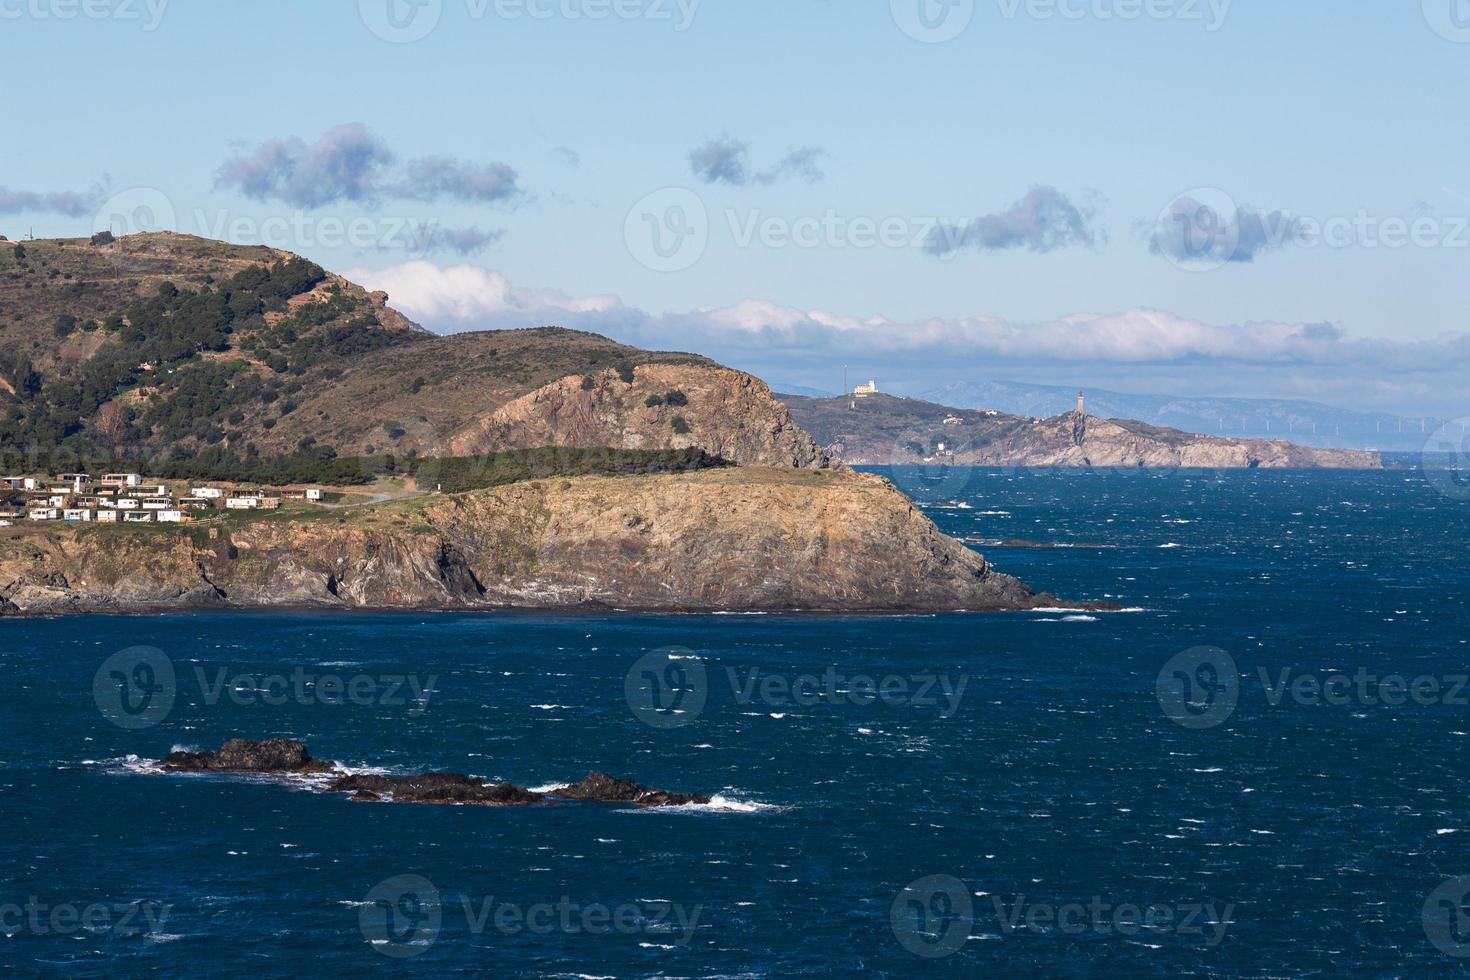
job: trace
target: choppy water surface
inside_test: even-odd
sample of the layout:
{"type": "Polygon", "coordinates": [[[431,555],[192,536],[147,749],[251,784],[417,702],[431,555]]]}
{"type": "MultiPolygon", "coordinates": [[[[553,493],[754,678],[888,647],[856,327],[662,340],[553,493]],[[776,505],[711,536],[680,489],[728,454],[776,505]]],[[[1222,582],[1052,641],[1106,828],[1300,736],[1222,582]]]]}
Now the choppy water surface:
{"type": "Polygon", "coordinates": [[[1470,620],[1466,607],[1470,507],[1411,473],[1035,474],[906,470],[890,472],[950,534],[1029,546],[982,548],[999,567],[1066,597],[1117,598],[1131,613],[892,617],[224,614],[0,621],[0,665],[7,680],[0,758],[0,962],[24,974],[280,976],[310,971],[584,977],[982,974],[1014,976],[1437,976],[1461,973],[1470,949],[1470,814],[1461,752],[1470,747],[1470,620]],[[179,746],[211,747],[232,736],[302,738],[318,757],[392,772],[450,768],[544,789],[600,768],[662,788],[715,794],[712,805],[657,812],[578,804],[511,810],[362,804],[264,780],[150,774],[144,762],[179,746]]]}

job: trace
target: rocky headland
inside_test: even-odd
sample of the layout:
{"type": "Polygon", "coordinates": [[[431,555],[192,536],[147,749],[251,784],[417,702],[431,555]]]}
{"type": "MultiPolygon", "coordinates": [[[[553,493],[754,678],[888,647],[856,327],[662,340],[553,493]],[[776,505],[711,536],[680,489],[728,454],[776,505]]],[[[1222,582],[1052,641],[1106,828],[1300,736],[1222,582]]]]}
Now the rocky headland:
{"type": "Polygon", "coordinates": [[[388,472],[408,483],[369,507],[245,516],[190,511],[188,524],[165,527],[139,522],[88,526],[85,515],[52,513],[21,494],[0,500],[17,526],[0,529],[0,614],[120,613],[193,608],[787,610],[853,611],[1008,610],[1057,605],[942,533],[894,485],[835,463],[763,381],[695,354],[641,350],[592,333],[548,327],[431,335],[392,310],[388,299],[290,253],[159,233],[111,238],[29,241],[0,282],[0,303],[10,315],[0,353],[0,454],[10,474],[147,469],[147,459],[164,459],[177,479],[220,479],[246,486],[283,473],[278,482],[365,486],[388,472]],[[704,452],[727,468],[636,476],[611,468],[498,484],[439,481],[420,464],[475,464],[507,453],[558,450],[704,452]]]}
{"type": "Polygon", "coordinates": [[[215,528],[154,529],[61,527],[0,537],[0,611],[32,614],[133,612],[162,609],[296,607],[340,609],[634,609],[668,611],[767,610],[880,611],[1017,610],[1066,604],[994,569],[982,556],[942,533],[908,498],[879,476],[843,470],[741,467],[679,474],[539,480],[450,496],[432,496],[307,519],[260,520],[215,528]]]}
{"type": "Polygon", "coordinates": [[[886,465],[934,461],[958,465],[1032,467],[1265,469],[1294,468],[1379,469],[1384,464],[1379,454],[1361,451],[1312,448],[1281,440],[1238,438],[1191,433],[1127,419],[1107,419],[1076,411],[1048,418],[1030,418],[995,412],[957,409],[916,399],[877,394],[858,398],[811,398],[783,395],[794,419],[836,457],[852,465],[886,465]]]}

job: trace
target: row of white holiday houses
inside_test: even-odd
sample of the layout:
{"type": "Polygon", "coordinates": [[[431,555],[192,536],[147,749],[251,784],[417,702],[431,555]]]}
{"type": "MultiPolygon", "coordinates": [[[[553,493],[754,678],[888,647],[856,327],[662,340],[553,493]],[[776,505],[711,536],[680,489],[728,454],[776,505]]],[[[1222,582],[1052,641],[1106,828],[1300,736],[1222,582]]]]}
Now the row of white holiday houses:
{"type": "Polygon", "coordinates": [[[229,510],[274,510],[285,500],[323,501],[323,492],[317,488],[279,490],[201,485],[191,486],[188,496],[174,496],[166,483],[148,483],[140,473],[107,473],[95,482],[88,473],[62,473],[50,479],[20,476],[0,477],[0,522],[10,524],[19,519],[81,523],[187,523],[198,513],[222,508],[229,510]]]}

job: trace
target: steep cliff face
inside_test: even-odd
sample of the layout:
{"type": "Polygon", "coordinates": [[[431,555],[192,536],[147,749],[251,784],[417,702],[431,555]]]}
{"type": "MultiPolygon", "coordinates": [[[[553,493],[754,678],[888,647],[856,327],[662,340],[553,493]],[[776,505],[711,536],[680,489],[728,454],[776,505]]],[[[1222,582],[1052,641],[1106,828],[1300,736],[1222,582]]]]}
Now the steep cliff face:
{"type": "Polygon", "coordinates": [[[824,451],[794,422],[785,406],[774,398],[767,385],[752,376],[726,368],[693,364],[650,364],[621,373],[615,370],[568,376],[510,402],[455,434],[448,442],[449,455],[469,456],[509,449],[546,446],[675,449],[697,447],[741,465],[819,468],[828,465],[824,451]]]}
{"type": "Polygon", "coordinates": [[[1347,450],[1309,448],[1278,440],[1246,440],[1191,434],[1135,422],[1085,417],[1074,412],[1024,427],[999,439],[957,454],[957,459],[977,465],[1190,468],[1380,468],[1383,462],[1376,454],[1347,450]]]}
{"type": "Polygon", "coordinates": [[[375,508],[344,523],[266,521],[211,535],[201,529],[139,533],[126,528],[28,531],[0,543],[0,611],[44,613],[204,606],[313,606],[343,608],[558,608],[605,607],[658,610],[768,609],[875,610],[1025,609],[1057,602],[994,570],[981,556],[942,534],[910,501],[880,477],[841,471],[746,468],[666,476],[548,480],[445,498],[415,509],[375,508]]]}

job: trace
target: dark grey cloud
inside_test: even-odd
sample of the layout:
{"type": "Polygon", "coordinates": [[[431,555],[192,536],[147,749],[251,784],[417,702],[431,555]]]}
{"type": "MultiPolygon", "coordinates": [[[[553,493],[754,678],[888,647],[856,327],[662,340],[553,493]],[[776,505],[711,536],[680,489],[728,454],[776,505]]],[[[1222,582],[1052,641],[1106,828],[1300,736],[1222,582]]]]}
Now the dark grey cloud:
{"type": "Polygon", "coordinates": [[[755,176],[756,181],[763,184],[769,184],[788,176],[799,178],[815,184],[825,176],[818,163],[825,153],[820,147],[802,147],[790,152],[773,168],[755,176]]]}
{"type": "Polygon", "coordinates": [[[1281,210],[1266,212],[1236,207],[1232,214],[1185,195],[1174,202],[1156,224],[1149,239],[1150,252],[1183,263],[1250,263],[1263,253],[1283,246],[1293,239],[1301,229],[1299,221],[1281,210]]]}
{"type": "Polygon", "coordinates": [[[395,189],[398,196],[423,201],[446,199],[474,203],[499,203],[519,196],[518,173],[504,163],[477,164],[440,156],[410,161],[406,167],[403,180],[395,189]]]}
{"type": "Polygon", "coordinates": [[[693,149],[690,153],[691,166],[696,175],[707,183],[725,183],[738,186],[748,183],[748,145],[727,135],[709,141],[693,149]]]}
{"type": "Polygon", "coordinates": [[[501,229],[483,230],[476,227],[450,228],[429,224],[415,228],[410,234],[409,250],[422,254],[450,252],[460,256],[470,256],[481,252],[502,240],[506,232],[501,229]]]}
{"type": "Polygon", "coordinates": [[[745,186],[751,183],[769,185],[788,176],[814,183],[825,177],[818,164],[825,153],[820,147],[803,147],[792,150],[770,169],[752,172],[749,162],[750,145],[727,134],[695,147],[690,153],[691,166],[695,174],[706,183],[724,183],[734,186],[745,186]]]}
{"type": "Polygon", "coordinates": [[[931,230],[925,249],[932,255],[945,256],[966,248],[988,251],[1024,248],[1041,254],[1069,246],[1093,246],[1104,235],[1094,227],[1097,215],[1095,207],[1074,202],[1054,187],[1043,185],[1034,188],[1022,199],[1006,211],[983,216],[963,225],[940,222],[931,230]]]}
{"type": "Polygon", "coordinates": [[[0,187],[0,214],[10,215],[30,212],[59,214],[68,217],[77,218],[94,214],[101,205],[106,192],[103,186],[99,185],[87,191],[37,192],[0,187]]]}
{"type": "Polygon", "coordinates": [[[269,140],[225,162],[218,172],[216,186],[235,189],[256,200],[274,200],[307,210],[345,201],[371,204],[378,199],[380,182],[396,158],[387,144],[357,122],[335,126],[311,145],[296,137],[269,140]]]}
{"type": "Polygon", "coordinates": [[[389,198],[425,201],[445,199],[467,203],[501,203],[519,195],[518,174],[506,164],[465,162],[442,156],[413,159],[398,169],[396,155],[387,143],[358,122],[335,126],[312,144],[295,137],[271,139],[226,161],[218,171],[216,187],[234,189],[255,200],[279,202],[305,209],[314,209],[345,201],[372,207],[389,198]]]}

